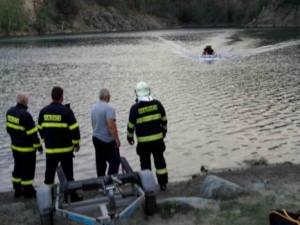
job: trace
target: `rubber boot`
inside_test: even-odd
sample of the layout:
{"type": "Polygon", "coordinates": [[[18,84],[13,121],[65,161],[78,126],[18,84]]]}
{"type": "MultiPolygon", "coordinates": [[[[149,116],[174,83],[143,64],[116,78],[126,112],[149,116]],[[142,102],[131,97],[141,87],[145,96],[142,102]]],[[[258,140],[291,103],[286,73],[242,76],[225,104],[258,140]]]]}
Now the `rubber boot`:
{"type": "Polygon", "coordinates": [[[13,182],[13,187],[15,191],[14,196],[14,198],[19,198],[23,196],[23,192],[21,183],[19,183],[13,182]]]}
{"type": "Polygon", "coordinates": [[[160,189],[161,191],[165,191],[167,189],[167,185],[164,183],[162,184],[160,184],[160,189]]]}
{"type": "Polygon", "coordinates": [[[36,198],[36,191],[32,185],[24,185],[23,187],[23,191],[24,197],[25,199],[36,198]]]}

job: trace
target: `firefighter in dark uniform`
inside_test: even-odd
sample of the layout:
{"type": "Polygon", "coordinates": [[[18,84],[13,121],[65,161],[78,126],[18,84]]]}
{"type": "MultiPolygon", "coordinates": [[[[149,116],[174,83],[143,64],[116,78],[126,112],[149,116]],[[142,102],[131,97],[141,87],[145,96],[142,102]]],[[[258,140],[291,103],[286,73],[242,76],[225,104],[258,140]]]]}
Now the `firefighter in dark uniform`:
{"type": "MultiPolygon", "coordinates": [[[[73,111],[68,107],[62,104],[63,100],[63,89],[60,87],[53,87],[51,95],[53,102],[49,105],[43,108],[40,112],[38,120],[38,129],[43,142],[45,142],[46,161],[45,182],[44,180],[45,185],[52,187],[54,184],[56,170],[59,163],[60,163],[63,170],[68,181],[74,180],[73,173],[73,154],[74,148],[77,153],[81,147],[79,146],[80,140],[80,135],[79,126],[75,118],[73,111]]],[[[77,198],[74,194],[71,198],[77,198]]]]}
{"type": "Polygon", "coordinates": [[[6,118],[7,122],[6,123],[7,132],[8,132],[11,138],[11,147],[13,152],[14,162],[14,170],[12,174],[13,178],[12,177],[13,186],[15,191],[14,196],[16,198],[23,196],[26,198],[30,198],[35,197],[36,192],[33,186],[33,182],[35,173],[36,159],[36,150],[38,150],[41,154],[43,150],[39,139],[37,135],[37,129],[31,115],[27,110],[28,100],[28,96],[25,94],[17,94],[17,105],[11,108],[7,111],[6,118]]]}
{"type": "Polygon", "coordinates": [[[150,96],[150,89],[147,83],[141,82],[136,85],[135,91],[137,96],[137,103],[132,106],[130,110],[129,120],[127,128],[127,139],[130,145],[134,145],[134,140],[133,135],[135,130],[136,135],[138,144],[137,145],[137,153],[140,157],[141,168],[142,170],[147,169],[151,170],[151,154],[153,154],[154,162],[156,169],[156,173],[158,182],[162,191],[166,190],[166,185],[168,182],[168,173],[163,153],[166,147],[163,139],[165,138],[167,131],[167,119],[166,114],[164,108],[161,103],[157,100],[153,100],[150,96]]]}

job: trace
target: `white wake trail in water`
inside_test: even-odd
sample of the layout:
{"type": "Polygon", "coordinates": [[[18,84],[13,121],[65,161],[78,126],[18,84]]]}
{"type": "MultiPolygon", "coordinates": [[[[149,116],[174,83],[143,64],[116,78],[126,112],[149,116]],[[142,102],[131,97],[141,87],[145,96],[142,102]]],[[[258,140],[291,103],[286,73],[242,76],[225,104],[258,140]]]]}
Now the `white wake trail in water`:
{"type": "Polygon", "coordinates": [[[222,60],[234,58],[246,57],[255,55],[280,49],[293,46],[300,44],[300,40],[287,41],[275,44],[257,47],[257,39],[247,38],[244,37],[237,41],[232,44],[228,44],[231,38],[237,31],[233,30],[225,33],[221,33],[207,39],[199,41],[198,45],[194,45],[192,49],[186,48],[183,44],[181,45],[174,41],[163,38],[164,37],[157,36],[157,38],[160,42],[162,44],[170,50],[179,55],[183,57],[188,58],[194,60],[203,60],[202,53],[203,49],[205,48],[206,44],[212,45],[213,49],[217,52],[218,56],[217,60],[222,60]]]}

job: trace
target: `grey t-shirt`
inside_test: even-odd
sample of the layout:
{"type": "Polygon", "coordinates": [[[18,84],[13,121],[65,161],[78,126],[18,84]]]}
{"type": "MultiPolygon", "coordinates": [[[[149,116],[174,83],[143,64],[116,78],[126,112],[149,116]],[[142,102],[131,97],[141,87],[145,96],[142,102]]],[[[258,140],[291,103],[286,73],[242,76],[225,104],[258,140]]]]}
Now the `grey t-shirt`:
{"type": "Polygon", "coordinates": [[[108,104],[106,102],[100,101],[98,103],[93,106],[91,115],[92,119],[93,129],[93,136],[106,143],[114,141],[114,139],[112,135],[111,136],[107,123],[108,119],[112,119],[116,120],[115,110],[108,104]]]}

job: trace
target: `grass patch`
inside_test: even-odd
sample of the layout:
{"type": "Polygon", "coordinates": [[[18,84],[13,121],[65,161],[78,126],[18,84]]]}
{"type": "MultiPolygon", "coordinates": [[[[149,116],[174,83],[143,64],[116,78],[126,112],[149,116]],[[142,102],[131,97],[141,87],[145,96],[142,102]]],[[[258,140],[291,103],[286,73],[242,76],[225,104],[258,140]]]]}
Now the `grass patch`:
{"type": "Polygon", "coordinates": [[[193,210],[191,207],[174,202],[170,202],[163,205],[159,210],[159,211],[161,218],[165,219],[169,219],[173,217],[174,215],[179,213],[184,214],[185,214],[193,210]]]}

